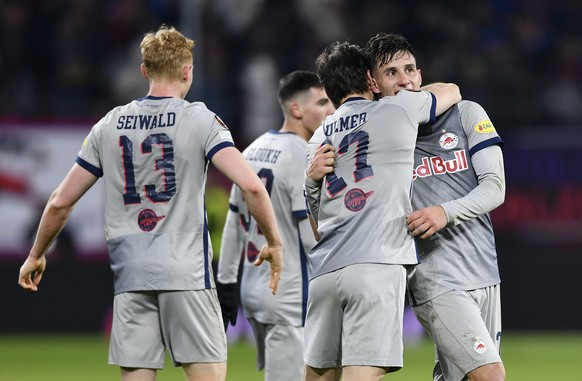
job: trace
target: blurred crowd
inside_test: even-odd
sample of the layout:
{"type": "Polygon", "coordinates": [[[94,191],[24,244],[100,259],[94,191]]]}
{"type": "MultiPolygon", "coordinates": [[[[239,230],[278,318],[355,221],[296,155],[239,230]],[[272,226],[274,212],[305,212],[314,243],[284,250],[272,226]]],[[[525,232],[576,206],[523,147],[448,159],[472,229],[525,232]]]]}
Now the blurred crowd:
{"type": "Polygon", "coordinates": [[[545,125],[579,126],[582,121],[582,2],[578,0],[452,0],[445,2],[429,0],[289,0],[0,0],[0,71],[4,74],[0,86],[0,120],[60,120],[77,119],[95,121],[114,106],[145,95],[148,87],[139,72],[139,43],[144,33],[157,29],[161,23],[173,25],[195,40],[195,84],[186,99],[203,101],[246,141],[280,124],[280,112],[276,97],[277,79],[294,69],[313,69],[316,56],[331,42],[345,40],[362,44],[378,31],[404,34],[415,47],[424,82],[445,81],[459,83],[465,99],[476,100],[484,106],[497,126],[508,129],[545,125]]]}

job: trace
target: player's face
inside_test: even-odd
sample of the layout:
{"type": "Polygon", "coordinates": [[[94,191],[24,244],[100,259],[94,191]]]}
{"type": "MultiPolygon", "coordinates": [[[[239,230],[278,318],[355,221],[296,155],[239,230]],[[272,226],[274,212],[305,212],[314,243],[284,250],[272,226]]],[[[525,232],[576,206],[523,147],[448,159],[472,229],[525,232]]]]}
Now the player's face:
{"type": "Polygon", "coordinates": [[[333,104],[327,96],[325,90],[322,88],[312,87],[310,90],[301,95],[298,100],[302,113],[302,123],[304,127],[312,135],[324,119],[335,111],[335,108],[333,104]]]}
{"type": "Polygon", "coordinates": [[[394,95],[403,89],[412,90],[419,90],[422,82],[420,70],[416,66],[416,62],[414,57],[408,53],[395,55],[397,56],[382,66],[376,66],[373,68],[372,75],[376,82],[377,89],[381,96],[390,96],[394,95]]]}

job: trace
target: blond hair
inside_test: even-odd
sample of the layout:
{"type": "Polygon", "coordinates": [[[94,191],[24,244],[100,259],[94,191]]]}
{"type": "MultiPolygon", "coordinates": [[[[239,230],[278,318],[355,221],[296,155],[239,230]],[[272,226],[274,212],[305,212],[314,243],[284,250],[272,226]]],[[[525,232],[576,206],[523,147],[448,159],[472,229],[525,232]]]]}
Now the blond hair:
{"type": "Polygon", "coordinates": [[[193,55],[194,41],[186,37],[173,27],[162,25],[158,31],[147,33],[144,37],[140,45],[142,57],[146,72],[149,78],[158,78],[177,79],[181,78],[181,70],[183,66],[193,63],[193,55]]]}

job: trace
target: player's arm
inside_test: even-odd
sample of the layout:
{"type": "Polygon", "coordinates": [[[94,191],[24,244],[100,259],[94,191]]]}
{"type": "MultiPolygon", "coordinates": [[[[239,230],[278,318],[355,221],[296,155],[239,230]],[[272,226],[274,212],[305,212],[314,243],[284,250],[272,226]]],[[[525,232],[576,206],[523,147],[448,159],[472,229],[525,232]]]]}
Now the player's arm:
{"type": "Polygon", "coordinates": [[[75,163],[65,178],[57,188],[51,195],[43,212],[33,245],[27,258],[20,269],[18,282],[20,286],[27,290],[36,291],[46,267],[46,260],[45,255],[47,251],[65,225],[76,203],[90,187],[91,188],[99,178],[94,175],[75,163]]]}
{"type": "Polygon", "coordinates": [[[240,152],[234,147],[226,147],[218,151],[212,158],[212,163],[235,184],[239,187],[248,209],[260,228],[267,242],[262,248],[258,258],[255,264],[259,265],[265,260],[270,263],[271,271],[271,277],[269,286],[275,295],[283,268],[283,244],[279,232],[275,217],[274,211],[268,194],[263,183],[253,171],[240,152]]]}
{"type": "Polygon", "coordinates": [[[240,264],[241,255],[244,245],[244,234],[238,221],[238,213],[229,208],[222,234],[221,248],[218,262],[217,277],[217,292],[221,308],[225,331],[229,323],[234,326],[236,323],[238,312],[238,272],[240,264]]]}
{"type": "Polygon", "coordinates": [[[459,87],[453,83],[445,83],[439,82],[437,83],[430,84],[422,87],[422,90],[428,91],[432,93],[436,100],[436,110],[435,112],[436,116],[440,115],[462,99],[459,87]]]}
{"type": "Polygon", "coordinates": [[[505,198],[505,181],[502,149],[497,145],[493,145],[476,152],[471,159],[478,181],[478,185],[464,197],[435,206],[425,208],[412,212],[406,219],[408,229],[412,235],[422,238],[427,238],[450,223],[455,225],[489,212],[493,210],[503,203],[505,198]]]}
{"type": "Polygon", "coordinates": [[[306,171],[305,184],[305,196],[309,210],[316,228],[317,226],[318,212],[322,185],[324,177],[329,173],[333,172],[335,161],[335,151],[332,145],[328,144],[321,145],[312,153],[308,151],[308,159],[307,157],[308,166],[306,171]]]}
{"type": "Polygon", "coordinates": [[[478,186],[462,198],[441,204],[447,215],[448,222],[458,224],[486,213],[490,212],[502,204],[505,199],[505,191],[506,187],[505,183],[504,168],[502,150],[497,144],[483,149],[477,152],[470,158],[478,180],[478,186]]]}

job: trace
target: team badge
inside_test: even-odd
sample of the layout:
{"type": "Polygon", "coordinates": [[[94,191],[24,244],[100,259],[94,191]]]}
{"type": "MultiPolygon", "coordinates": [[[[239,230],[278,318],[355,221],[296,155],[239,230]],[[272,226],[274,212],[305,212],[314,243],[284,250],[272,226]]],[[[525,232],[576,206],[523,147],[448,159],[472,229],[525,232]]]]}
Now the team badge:
{"type": "Polygon", "coordinates": [[[455,148],[458,144],[459,139],[457,135],[453,134],[454,133],[447,132],[442,135],[439,140],[439,144],[443,149],[447,149],[449,150],[455,148]]]}
{"type": "Polygon", "coordinates": [[[344,204],[347,209],[354,212],[357,212],[361,210],[365,207],[367,199],[375,192],[373,191],[367,192],[367,193],[362,190],[358,188],[350,189],[346,194],[344,198],[344,204]]]}
{"type": "Polygon", "coordinates": [[[491,121],[487,119],[481,121],[476,124],[474,128],[475,132],[480,133],[491,133],[495,131],[495,129],[491,121]]]}
{"type": "Polygon", "coordinates": [[[480,340],[477,337],[477,341],[473,344],[473,347],[474,351],[480,354],[482,354],[486,352],[487,351],[487,347],[484,341],[480,340]]]}
{"type": "Polygon", "coordinates": [[[154,229],[159,221],[165,218],[165,216],[157,216],[153,210],[149,209],[144,209],[139,213],[138,218],[138,224],[141,230],[148,232],[154,229]]]}

